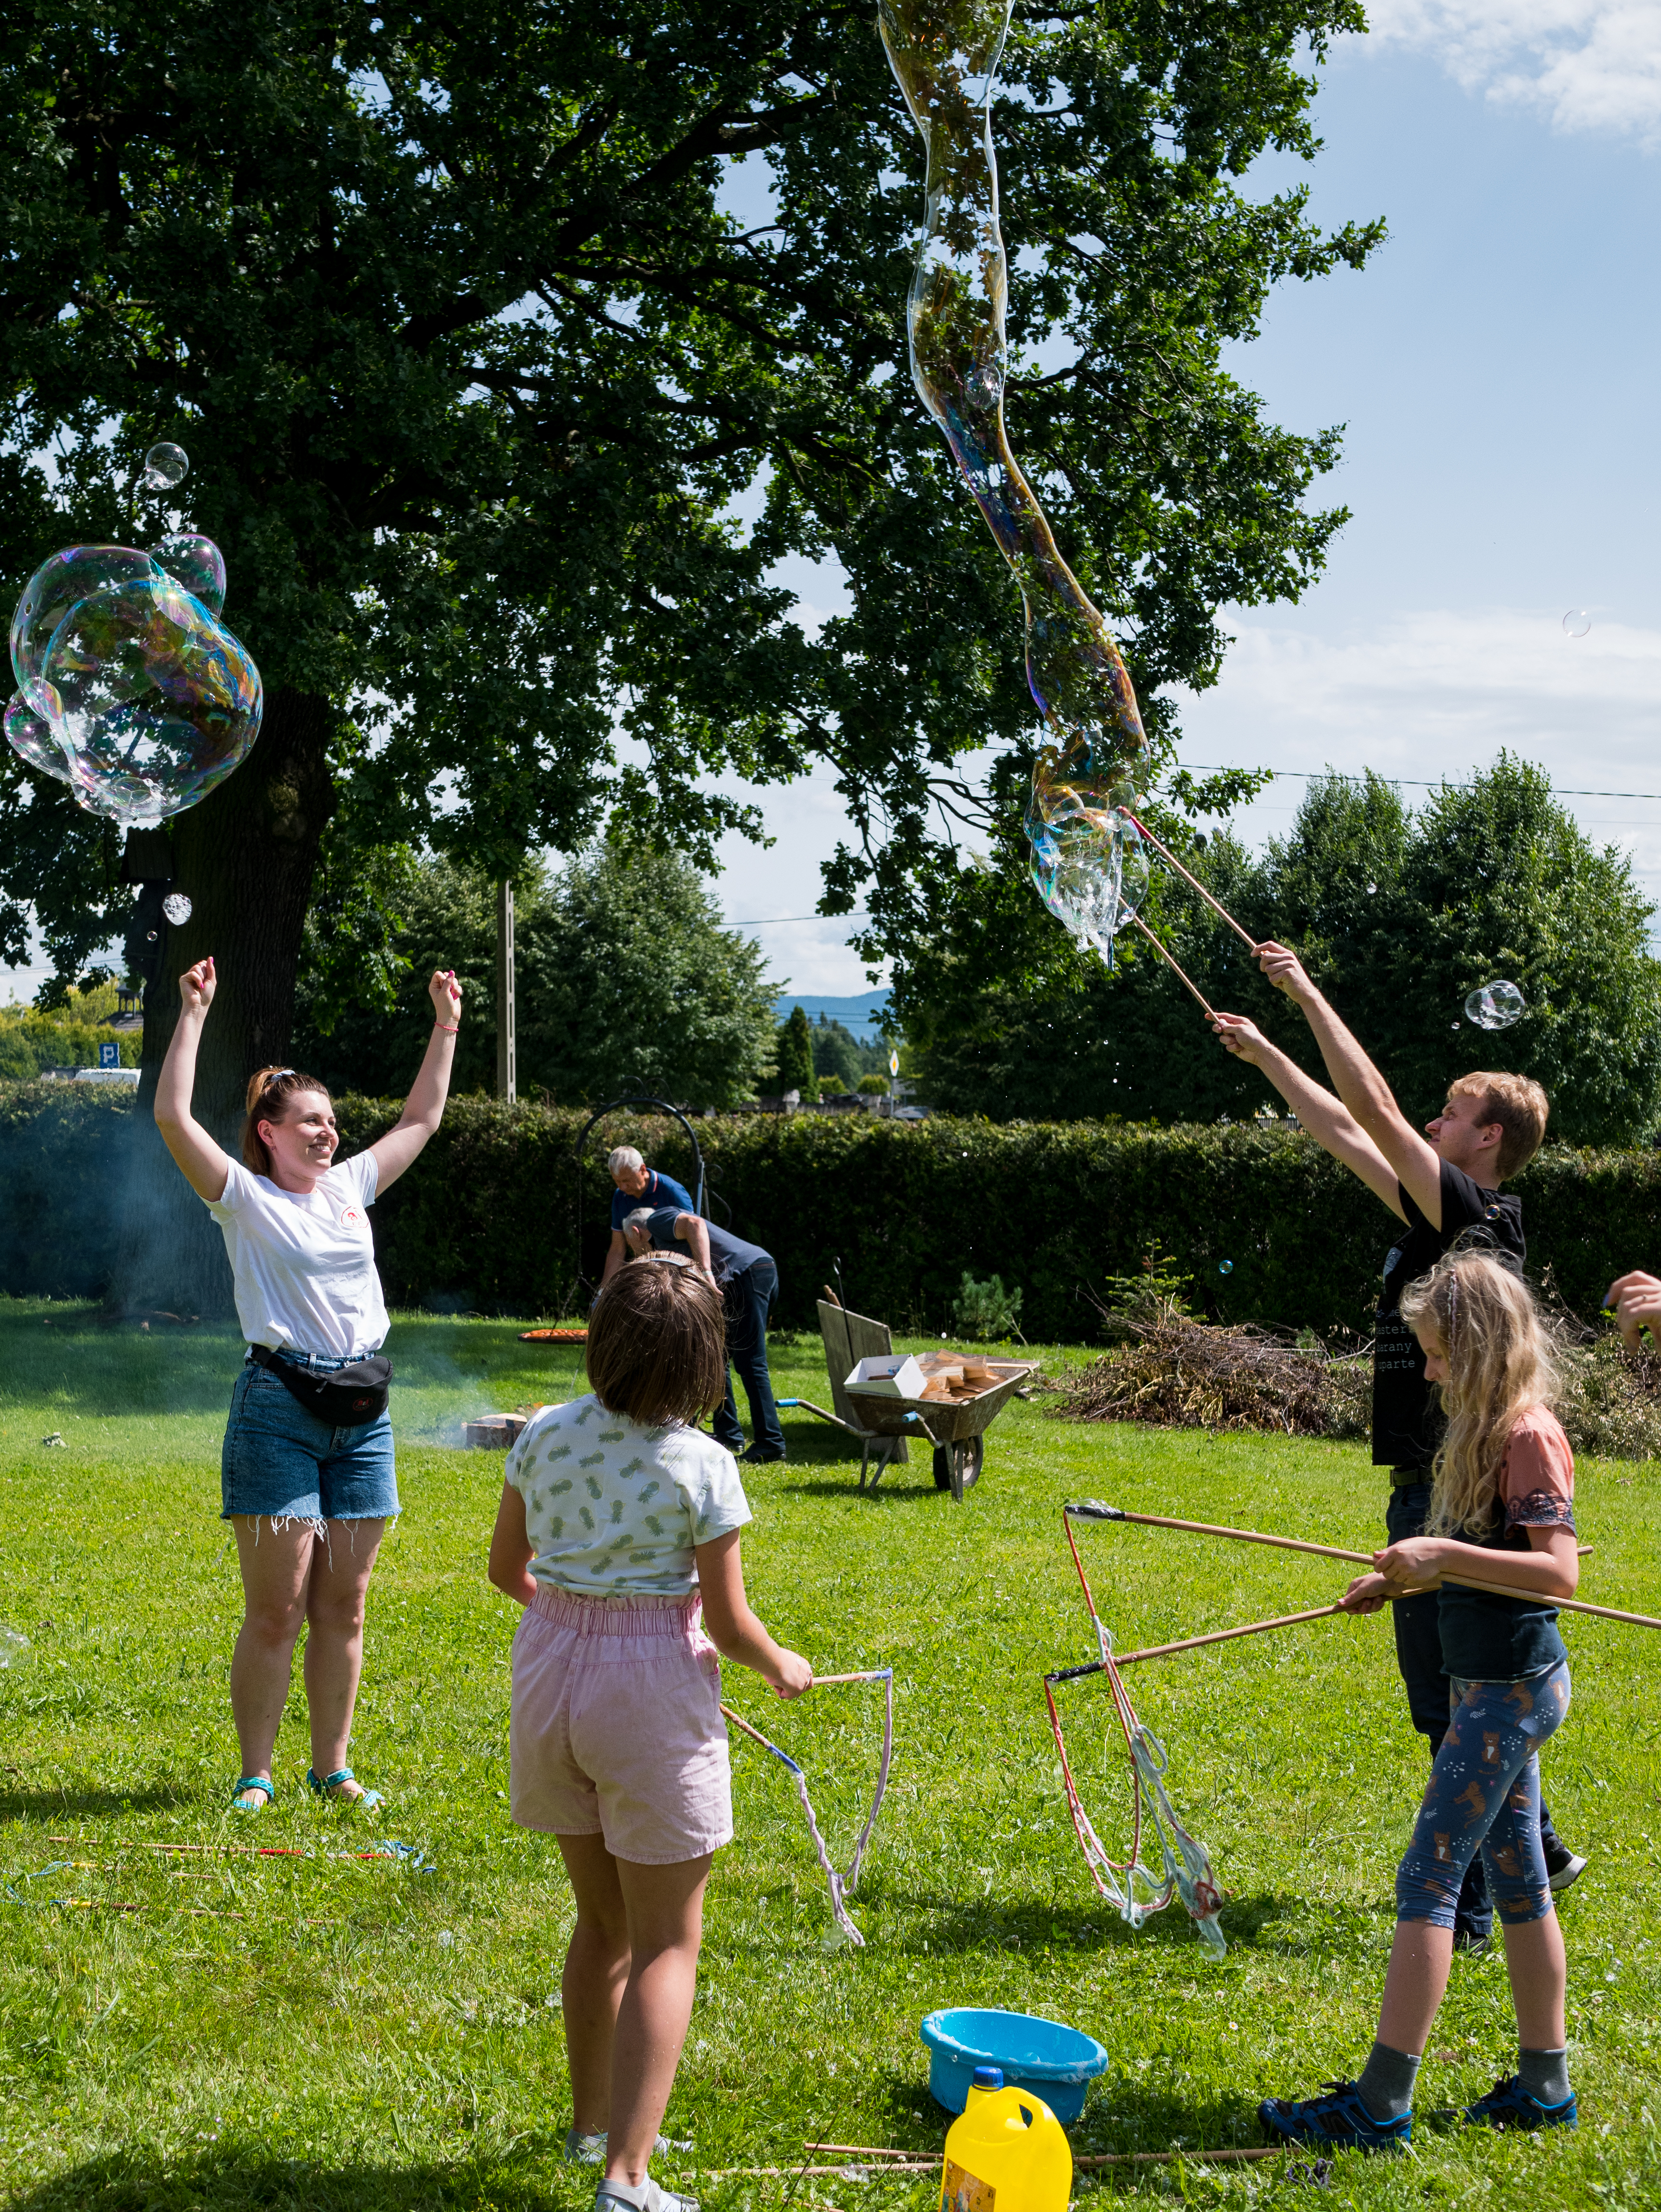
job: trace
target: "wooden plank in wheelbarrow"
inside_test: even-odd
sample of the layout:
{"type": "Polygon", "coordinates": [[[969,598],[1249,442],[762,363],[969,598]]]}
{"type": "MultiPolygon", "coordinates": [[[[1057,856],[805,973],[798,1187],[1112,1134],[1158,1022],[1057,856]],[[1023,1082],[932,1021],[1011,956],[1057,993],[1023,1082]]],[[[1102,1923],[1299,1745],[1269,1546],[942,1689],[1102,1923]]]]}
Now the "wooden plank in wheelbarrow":
{"type": "MultiPolygon", "coordinates": [[[[834,1412],[843,1420],[860,1429],[871,1429],[874,1425],[868,1417],[871,1400],[850,1400],[843,1382],[862,1358],[890,1356],[893,1349],[889,1326],[822,1298],[817,1306],[834,1412]]],[[[907,1462],[909,1456],[903,1435],[888,1454],[890,1463],[907,1462]]]]}

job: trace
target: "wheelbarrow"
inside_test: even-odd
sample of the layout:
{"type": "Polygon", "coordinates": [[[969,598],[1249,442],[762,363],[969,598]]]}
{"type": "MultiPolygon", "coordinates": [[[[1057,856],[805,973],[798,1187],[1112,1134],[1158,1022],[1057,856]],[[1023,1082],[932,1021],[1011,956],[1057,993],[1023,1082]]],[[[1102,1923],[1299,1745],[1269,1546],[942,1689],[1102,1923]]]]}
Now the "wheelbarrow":
{"type": "MultiPolygon", "coordinates": [[[[856,1314],[828,1297],[819,1301],[818,1314],[835,1413],[804,1399],[782,1400],[847,1431],[862,1445],[859,1488],[875,1487],[887,1465],[908,1459],[908,1440],[931,1447],[934,1485],[958,1499],[978,1480],[983,1463],[984,1431],[1040,1363],[1018,1360],[986,1362],[994,1378],[976,1394],[948,1400],[879,1396],[849,1389],[849,1383],[861,1362],[891,1353],[891,1335],[886,1325],[856,1314]]],[[[928,1352],[916,1359],[926,1385],[928,1376],[964,1364],[964,1358],[928,1352]]]]}

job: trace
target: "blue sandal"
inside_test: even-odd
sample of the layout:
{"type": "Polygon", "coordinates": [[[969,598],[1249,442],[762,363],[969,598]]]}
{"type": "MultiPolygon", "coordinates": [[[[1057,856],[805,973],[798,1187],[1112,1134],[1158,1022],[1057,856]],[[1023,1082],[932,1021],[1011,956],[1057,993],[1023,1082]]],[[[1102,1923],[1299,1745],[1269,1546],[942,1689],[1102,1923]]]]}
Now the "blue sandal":
{"type": "Polygon", "coordinates": [[[232,1803],[233,1808],[244,1813],[257,1813],[264,1810],[266,1805],[274,1801],[274,1789],[271,1781],[263,1776],[242,1776],[234,1785],[232,1803]],[[264,1798],[257,1798],[252,1793],[264,1792],[264,1798]]]}
{"type": "Polygon", "coordinates": [[[320,1779],[313,1769],[307,1769],[307,1781],[313,1793],[336,1802],[347,1804],[367,1810],[377,1808],[385,1802],[382,1793],[361,1787],[350,1767],[344,1767],[320,1779]],[[354,1784],[353,1791],[344,1792],[343,1784],[354,1784]]]}

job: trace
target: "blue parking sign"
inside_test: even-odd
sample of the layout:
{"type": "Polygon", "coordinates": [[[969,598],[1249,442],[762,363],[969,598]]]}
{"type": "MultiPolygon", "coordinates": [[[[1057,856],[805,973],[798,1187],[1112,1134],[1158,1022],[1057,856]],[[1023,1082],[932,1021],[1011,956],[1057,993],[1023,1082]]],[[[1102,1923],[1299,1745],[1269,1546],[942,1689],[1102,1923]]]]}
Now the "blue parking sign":
{"type": "Polygon", "coordinates": [[[99,1042],[99,1065],[100,1068],[113,1068],[120,1066],[119,1044],[116,1040],[99,1042]]]}

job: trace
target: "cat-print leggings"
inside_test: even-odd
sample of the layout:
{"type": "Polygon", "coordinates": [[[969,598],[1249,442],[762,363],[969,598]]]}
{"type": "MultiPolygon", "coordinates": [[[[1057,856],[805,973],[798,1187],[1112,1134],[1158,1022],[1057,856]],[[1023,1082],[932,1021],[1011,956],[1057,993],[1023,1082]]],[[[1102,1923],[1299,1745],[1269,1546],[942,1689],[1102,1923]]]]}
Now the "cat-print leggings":
{"type": "Polygon", "coordinates": [[[1566,1717],[1571,1698],[1567,1660],[1514,1682],[1452,1680],[1450,1727],[1435,1759],[1409,1849],[1399,1866],[1396,1882],[1397,1920],[1423,1920],[1451,1929],[1466,1869],[1480,1847],[1491,1895],[1503,1924],[1542,1918],[1552,1905],[1540,1838],[1538,1751],[1566,1717]]]}

